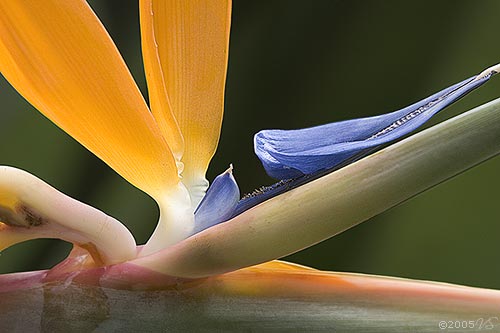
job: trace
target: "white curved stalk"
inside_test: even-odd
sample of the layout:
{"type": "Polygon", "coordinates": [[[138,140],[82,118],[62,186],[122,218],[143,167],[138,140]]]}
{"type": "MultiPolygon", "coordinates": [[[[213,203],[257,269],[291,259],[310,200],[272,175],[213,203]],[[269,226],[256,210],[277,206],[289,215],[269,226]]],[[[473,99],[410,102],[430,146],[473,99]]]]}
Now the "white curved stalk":
{"type": "Polygon", "coordinates": [[[0,166],[0,251],[14,244],[35,238],[57,238],[70,242],[87,250],[92,256],[96,263],[106,265],[119,263],[136,257],[136,244],[132,235],[122,223],[94,208],[68,197],[34,176],[24,171],[12,167],[0,166]]]}
{"type": "Polygon", "coordinates": [[[324,240],[374,216],[467,169],[500,153],[500,99],[491,102],[403,140],[352,164],[307,184],[271,199],[243,213],[229,221],[210,228],[156,254],[133,261],[134,263],[167,274],[186,277],[200,277],[223,273],[285,256],[324,240]]]}

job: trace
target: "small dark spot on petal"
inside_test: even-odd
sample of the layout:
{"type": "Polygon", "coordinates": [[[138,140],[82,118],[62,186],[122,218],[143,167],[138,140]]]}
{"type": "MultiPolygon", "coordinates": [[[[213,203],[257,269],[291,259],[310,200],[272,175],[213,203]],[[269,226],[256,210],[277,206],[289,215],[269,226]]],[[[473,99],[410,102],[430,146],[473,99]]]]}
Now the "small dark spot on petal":
{"type": "Polygon", "coordinates": [[[21,204],[16,207],[16,211],[24,218],[25,224],[28,228],[31,227],[36,227],[46,223],[47,221],[39,214],[29,207],[23,204],[21,204]]]}
{"type": "Polygon", "coordinates": [[[43,217],[31,208],[24,204],[20,203],[13,210],[8,207],[0,206],[0,222],[11,227],[16,227],[27,228],[36,227],[48,223],[48,221],[43,217]]]}

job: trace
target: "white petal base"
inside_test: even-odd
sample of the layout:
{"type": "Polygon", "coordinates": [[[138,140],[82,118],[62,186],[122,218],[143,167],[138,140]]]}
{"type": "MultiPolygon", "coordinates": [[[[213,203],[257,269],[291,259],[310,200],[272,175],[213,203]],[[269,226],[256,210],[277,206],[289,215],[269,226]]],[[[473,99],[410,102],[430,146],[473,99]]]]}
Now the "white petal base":
{"type": "Polygon", "coordinates": [[[186,238],[191,234],[194,227],[194,211],[192,206],[189,192],[182,183],[179,183],[176,188],[172,189],[158,200],[160,211],[160,219],[152,235],[140,252],[140,256],[146,256],[175,244],[186,238]]]}

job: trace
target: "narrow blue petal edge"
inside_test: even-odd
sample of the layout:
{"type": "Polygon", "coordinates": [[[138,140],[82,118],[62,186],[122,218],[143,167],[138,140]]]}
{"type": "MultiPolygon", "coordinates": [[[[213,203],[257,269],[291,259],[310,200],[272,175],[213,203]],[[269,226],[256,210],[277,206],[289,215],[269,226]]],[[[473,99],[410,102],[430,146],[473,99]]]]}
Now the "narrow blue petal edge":
{"type": "Polygon", "coordinates": [[[214,225],[227,220],[232,217],[235,209],[240,198],[240,193],[239,188],[232,174],[232,164],[225,172],[215,178],[201,202],[199,204],[194,213],[195,217],[195,227],[192,234],[197,233],[214,225]]]}
{"type": "Polygon", "coordinates": [[[497,72],[496,68],[489,72],[485,72],[456,84],[437,93],[425,99],[400,110],[386,114],[372,117],[349,120],[298,130],[264,130],[257,133],[254,138],[254,148],[266,171],[272,177],[278,179],[289,179],[317,173],[326,170],[332,169],[350,160],[354,160],[366,155],[378,147],[407,135],[422,125],[434,115],[484,83],[497,72]]]}

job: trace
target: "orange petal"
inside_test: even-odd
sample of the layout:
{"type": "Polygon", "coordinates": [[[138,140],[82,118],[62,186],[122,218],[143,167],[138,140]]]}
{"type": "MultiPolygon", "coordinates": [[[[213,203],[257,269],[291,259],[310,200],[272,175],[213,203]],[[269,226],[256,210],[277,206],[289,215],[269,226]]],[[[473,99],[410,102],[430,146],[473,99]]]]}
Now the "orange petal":
{"type": "MultiPolygon", "coordinates": [[[[450,320],[458,316],[498,316],[498,305],[500,301],[500,291],[434,282],[363,274],[336,272],[327,272],[279,261],[275,261],[208,278],[203,286],[219,297],[235,295],[241,297],[245,296],[261,300],[291,300],[307,304],[319,304],[332,306],[344,316],[356,315],[353,309],[384,320],[384,315],[379,311],[385,309],[395,315],[418,315],[420,321],[432,319],[431,323],[419,323],[431,326],[438,325],[438,320],[450,320]],[[429,313],[434,313],[434,318],[427,317],[429,313]]],[[[389,315],[385,320],[392,320],[389,315]]]]}
{"type": "Polygon", "coordinates": [[[143,51],[150,92],[152,110],[159,123],[164,123],[165,137],[171,142],[172,133],[166,132],[176,127],[171,112],[174,114],[184,138],[184,153],[181,160],[184,164],[183,181],[189,187],[206,186],[205,173],[217,146],[223,114],[224,89],[227,66],[231,8],[231,1],[195,0],[169,0],[165,1],[143,0],[140,2],[141,14],[141,25],[143,40],[143,51]],[[170,100],[171,110],[167,101],[170,100]]]}
{"type": "Polygon", "coordinates": [[[124,62],[106,31],[86,2],[82,0],[61,1],[53,0],[0,1],[0,70],[10,83],[32,104],[45,115],[109,165],[134,185],[153,195],[178,182],[178,172],[172,155],[145,103],[124,62]]]}
{"type": "Polygon", "coordinates": [[[178,161],[181,159],[184,148],[184,144],[182,134],[175,118],[172,112],[165,84],[162,66],[160,61],[157,40],[156,42],[155,19],[151,1],[140,1],[141,34],[142,50],[150,103],[151,110],[160,128],[163,135],[167,141],[178,161]]]}
{"type": "MultiPolygon", "coordinates": [[[[336,272],[323,271],[300,265],[278,260],[274,260],[263,264],[249,267],[236,271],[208,278],[206,282],[213,281],[215,286],[220,285],[222,293],[270,297],[282,296],[295,297],[313,296],[318,300],[322,298],[330,298],[335,295],[339,297],[348,297],[353,300],[360,298],[375,299],[387,305],[399,298],[398,304],[401,305],[407,302],[413,302],[415,306],[420,302],[448,303],[454,298],[455,300],[484,301],[484,305],[488,304],[487,300],[500,300],[500,291],[469,287],[438,282],[415,280],[393,277],[354,273],[336,272]]],[[[490,306],[496,302],[490,302],[490,306]]]]}

